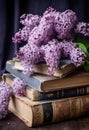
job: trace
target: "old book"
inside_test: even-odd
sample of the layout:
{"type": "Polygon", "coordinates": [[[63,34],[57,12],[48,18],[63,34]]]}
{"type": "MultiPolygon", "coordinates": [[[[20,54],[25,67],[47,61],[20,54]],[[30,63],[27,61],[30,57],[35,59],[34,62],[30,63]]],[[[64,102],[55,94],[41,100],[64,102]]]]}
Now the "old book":
{"type": "Polygon", "coordinates": [[[18,70],[14,68],[14,63],[11,59],[10,61],[7,61],[6,64],[6,70],[10,73],[17,77],[22,78],[20,79],[24,79],[28,86],[30,86],[39,91],[48,91],[61,89],[68,88],[74,88],[78,86],[87,85],[89,85],[89,73],[83,72],[82,71],[78,72],[78,71],[66,77],[61,79],[56,77],[48,76],[47,75],[35,74],[33,76],[29,76],[25,74],[21,71],[18,70]]]}
{"type": "MultiPolygon", "coordinates": [[[[55,71],[53,76],[54,76],[62,78],[66,76],[76,70],[77,68],[72,62],[71,64],[71,60],[67,59],[63,59],[65,60],[61,60],[60,65],[58,69],[55,70],[57,71],[55,71]]],[[[48,66],[47,68],[46,64],[39,63],[41,64],[35,64],[34,67],[34,72],[41,74],[49,75],[48,70],[48,66]]],[[[23,71],[24,69],[22,65],[21,65],[19,60],[15,58],[13,58],[15,68],[18,70],[23,71]]]]}
{"type": "Polygon", "coordinates": [[[54,122],[58,122],[75,118],[82,116],[89,115],[89,95],[85,96],[75,97],[59,100],[47,101],[34,102],[25,97],[21,97],[21,96],[14,95],[11,99],[9,105],[9,110],[24,122],[27,126],[31,127],[35,127],[37,126],[49,124],[54,122]]]}
{"type": "MultiPolygon", "coordinates": [[[[34,101],[45,100],[52,100],[65,98],[77,96],[80,96],[89,94],[89,85],[82,85],[78,87],[78,85],[76,88],[62,89],[51,91],[41,91],[43,92],[37,91],[38,90],[31,88],[33,87],[28,86],[30,87],[26,86],[25,95],[27,97],[34,101]]],[[[4,73],[2,77],[4,81],[10,85],[12,88],[12,83],[14,78],[16,77],[9,73],[4,73]]]]}

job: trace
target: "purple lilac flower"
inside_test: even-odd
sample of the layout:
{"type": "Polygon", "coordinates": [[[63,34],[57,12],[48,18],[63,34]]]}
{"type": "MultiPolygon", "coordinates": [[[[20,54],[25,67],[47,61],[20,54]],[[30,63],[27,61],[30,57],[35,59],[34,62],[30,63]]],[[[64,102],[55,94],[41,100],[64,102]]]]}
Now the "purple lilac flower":
{"type": "Polygon", "coordinates": [[[40,31],[38,27],[35,27],[31,32],[29,36],[28,43],[29,44],[33,44],[38,45],[42,44],[40,43],[43,42],[43,38],[41,34],[41,29],[40,31]]]}
{"type": "Polygon", "coordinates": [[[73,49],[72,49],[70,54],[70,58],[74,65],[78,67],[84,65],[86,56],[85,57],[85,53],[79,48],[75,48],[73,49]]]}
{"type": "Polygon", "coordinates": [[[15,43],[21,43],[21,41],[28,41],[28,40],[31,30],[30,28],[25,26],[26,27],[21,28],[23,29],[18,29],[20,30],[16,33],[15,34],[13,38],[12,36],[12,41],[15,43]]]}
{"type": "Polygon", "coordinates": [[[25,26],[21,29],[18,29],[20,30],[16,33],[15,34],[13,38],[12,36],[12,41],[15,43],[21,43],[21,41],[28,41],[28,36],[29,38],[30,33],[34,27],[38,25],[40,20],[40,17],[38,15],[26,14],[28,15],[24,14],[20,17],[20,23],[21,23],[25,26]]]}
{"type": "Polygon", "coordinates": [[[22,61],[21,64],[24,68],[23,73],[29,76],[32,75],[33,75],[34,71],[34,68],[32,64],[29,65],[24,62],[26,61],[22,61]]]}
{"type": "Polygon", "coordinates": [[[84,35],[85,36],[89,36],[89,23],[79,22],[76,27],[75,31],[77,32],[75,33],[80,33],[84,35]]]}
{"type": "Polygon", "coordinates": [[[8,108],[10,97],[12,94],[12,90],[8,84],[3,81],[1,81],[0,84],[0,119],[1,119],[5,118],[8,113],[8,108]]]}
{"type": "Polygon", "coordinates": [[[45,16],[47,15],[43,15],[43,18],[42,16],[39,24],[39,25],[32,30],[29,36],[28,44],[32,44],[31,43],[36,45],[39,46],[44,45],[42,44],[47,44],[48,41],[53,38],[54,34],[54,30],[53,28],[54,24],[53,21],[53,17],[49,14],[50,15],[45,16]]]}
{"type": "Polygon", "coordinates": [[[40,21],[40,19],[41,17],[37,15],[29,14],[23,14],[20,18],[20,23],[21,23],[25,26],[30,28],[32,30],[36,25],[37,27],[40,21]]]}
{"type": "Polygon", "coordinates": [[[52,7],[48,7],[44,13],[43,12],[43,16],[49,16],[47,15],[52,14],[57,11],[53,8],[52,7]]]}
{"type": "Polygon", "coordinates": [[[31,30],[30,28],[25,26],[25,27],[22,28],[21,33],[21,40],[24,41],[28,41],[28,40],[31,30]]]}
{"type": "Polygon", "coordinates": [[[85,61],[85,55],[83,51],[79,48],[77,47],[76,43],[72,42],[64,41],[59,44],[61,46],[62,50],[62,57],[70,58],[74,65],[78,67],[79,66],[83,65],[85,61]]]}
{"type": "Polygon", "coordinates": [[[13,39],[14,42],[18,42],[18,43],[22,41],[27,41],[27,43],[24,47],[20,48],[18,52],[17,51],[17,56],[21,61],[22,66],[24,67],[24,71],[23,71],[25,74],[32,75],[34,70],[33,64],[40,63],[40,61],[45,61],[49,68],[49,71],[50,75],[54,73],[54,71],[58,66],[60,62],[60,58],[62,57],[66,57],[71,59],[73,63],[77,66],[84,64],[85,57],[82,51],[77,47],[76,43],[73,43],[74,34],[77,32],[77,33],[81,33],[88,36],[89,34],[89,24],[87,23],[79,22],[78,24],[78,20],[76,14],[76,13],[69,9],[61,13],[62,12],[57,11],[53,8],[49,7],[43,14],[43,16],[41,17],[37,15],[27,14],[22,15],[21,17],[20,24],[21,22],[24,26],[23,29],[16,33],[13,39]],[[62,40],[60,43],[56,40],[54,39],[55,37],[60,40],[62,40]],[[68,41],[63,41],[66,40],[68,41]],[[75,54],[74,52],[75,50],[75,54]],[[74,56],[74,60],[73,58],[74,56]]]}
{"type": "Polygon", "coordinates": [[[44,44],[46,44],[49,40],[53,38],[55,34],[54,33],[53,24],[54,26],[54,14],[57,12],[52,8],[50,8],[46,10],[41,18],[40,23],[39,21],[39,26],[34,28],[33,31],[32,31],[30,36],[29,37],[29,43],[28,41],[29,44],[33,43],[39,46],[39,45],[44,44]]]}
{"type": "Polygon", "coordinates": [[[61,39],[68,39],[72,38],[74,33],[74,29],[76,25],[78,20],[77,19],[76,13],[71,10],[67,9],[69,10],[63,11],[65,12],[59,13],[60,14],[56,17],[55,18],[55,29],[58,34],[58,38],[61,39]]]}
{"type": "Polygon", "coordinates": [[[19,31],[15,33],[15,34],[12,38],[12,42],[17,43],[21,43],[21,29],[19,29],[19,31]]]}
{"type": "Polygon", "coordinates": [[[21,95],[19,96],[24,95],[25,95],[25,85],[26,87],[24,80],[19,79],[21,78],[16,77],[13,81],[12,85],[13,89],[13,92],[16,94],[21,95]]]}
{"type": "Polygon", "coordinates": [[[71,50],[72,50],[77,47],[76,43],[73,42],[63,41],[59,43],[61,44],[60,45],[62,49],[62,57],[70,57],[70,54],[71,50]]]}
{"type": "Polygon", "coordinates": [[[45,54],[44,58],[48,67],[49,67],[49,75],[53,75],[53,74],[56,68],[57,70],[58,67],[60,62],[61,54],[61,49],[57,40],[53,39],[50,41],[49,41],[47,45],[43,46],[43,48],[41,49],[43,49],[45,54]]]}
{"type": "Polygon", "coordinates": [[[43,17],[48,18],[50,18],[54,23],[57,16],[58,17],[61,12],[58,11],[51,7],[47,8],[47,10],[43,13],[43,17]]]}
{"type": "Polygon", "coordinates": [[[41,62],[42,57],[41,56],[41,52],[40,48],[33,44],[26,44],[25,46],[20,48],[19,52],[17,54],[17,58],[19,58],[21,62],[21,64],[24,68],[24,72],[30,75],[33,73],[33,67],[32,67],[34,64],[39,62],[40,60],[41,62]]]}
{"type": "Polygon", "coordinates": [[[39,47],[35,46],[37,45],[32,44],[28,45],[30,44],[26,44],[26,45],[20,48],[18,54],[17,52],[17,56],[20,60],[24,61],[28,61],[27,62],[28,65],[32,64],[37,63],[40,57],[40,51],[39,47]]]}

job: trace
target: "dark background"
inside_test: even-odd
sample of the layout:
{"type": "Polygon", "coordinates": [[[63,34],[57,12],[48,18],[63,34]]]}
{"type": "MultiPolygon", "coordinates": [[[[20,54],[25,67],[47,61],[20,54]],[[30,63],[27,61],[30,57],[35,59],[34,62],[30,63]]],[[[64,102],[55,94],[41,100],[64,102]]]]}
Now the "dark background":
{"type": "Polygon", "coordinates": [[[42,15],[43,12],[50,6],[51,6],[60,11],[63,11],[69,8],[76,12],[79,19],[79,21],[89,22],[89,6],[88,2],[89,0],[0,0],[0,73],[1,75],[4,71],[5,73],[5,67],[6,61],[12,58],[15,54],[15,52],[17,49],[18,48],[16,44],[12,43],[12,37],[18,30],[20,26],[19,21],[20,16],[24,13],[29,13],[42,15]]]}

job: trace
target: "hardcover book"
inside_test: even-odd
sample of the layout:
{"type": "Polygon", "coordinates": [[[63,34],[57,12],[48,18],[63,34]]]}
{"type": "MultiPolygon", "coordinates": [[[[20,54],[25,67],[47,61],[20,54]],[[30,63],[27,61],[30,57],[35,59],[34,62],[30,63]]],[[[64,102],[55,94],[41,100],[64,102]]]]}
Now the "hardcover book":
{"type": "MultiPolygon", "coordinates": [[[[89,94],[89,85],[82,85],[79,87],[78,85],[76,88],[62,89],[51,91],[41,91],[41,92],[37,90],[32,88],[33,87],[28,86],[30,87],[26,86],[25,92],[25,96],[29,98],[34,101],[41,100],[52,100],[65,98],[77,96],[80,96],[89,94]]],[[[4,73],[2,77],[2,79],[12,87],[12,83],[14,78],[16,77],[9,73],[4,73]]]]}
{"type": "MultiPolygon", "coordinates": [[[[59,77],[62,78],[66,76],[76,70],[77,68],[72,62],[71,64],[71,60],[67,59],[63,59],[65,60],[61,60],[60,65],[58,69],[55,70],[57,71],[55,71],[53,76],[59,77]]],[[[49,75],[48,70],[48,68],[46,64],[39,63],[41,64],[35,64],[33,68],[34,68],[34,72],[41,74],[49,75]]],[[[14,67],[18,70],[19,70],[23,71],[24,69],[19,60],[15,58],[13,58],[14,63],[14,67]]]]}
{"type": "Polygon", "coordinates": [[[20,79],[24,79],[28,86],[30,86],[39,91],[49,91],[61,89],[68,88],[74,88],[78,86],[89,85],[89,73],[84,72],[80,71],[80,72],[78,71],[66,77],[61,79],[56,77],[44,75],[38,74],[34,74],[33,76],[29,76],[25,74],[21,71],[18,70],[14,68],[14,63],[11,59],[10,61],[7,61],[6,66],[6,70],[10,73],[17,77],[22,78],[20,79]]]}
{"type": "Polygon", "coordinates": [[[35,102],[28,99],[28,98],[15,95],[14,94],[10,101],[9,106],[9,110],[24,122],[27,126],[32,127],[34,127],[42,125],[49,124],[54,122],[58,122],[75,118],[82,116],[89,115],[89,95],[85,96],[76,97],[68,98],[60,100],[44,101],[35,102]]]}

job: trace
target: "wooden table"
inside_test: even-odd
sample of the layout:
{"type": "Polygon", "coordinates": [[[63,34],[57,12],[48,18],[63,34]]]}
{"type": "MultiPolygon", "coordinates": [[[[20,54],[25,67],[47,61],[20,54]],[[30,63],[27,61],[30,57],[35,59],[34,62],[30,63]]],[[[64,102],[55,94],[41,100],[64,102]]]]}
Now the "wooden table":
{"type": "Polygon", "coordinates": [[[26,126],[23,122],[11,113],[9,113],[7,117],[4,119],[0,121],[0,130],[89,130],[89,117],[84,117],[73,120],[62,122],[48,125],[42,126],[35,128],[30,128],[26,126]]]}

